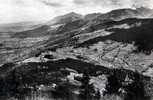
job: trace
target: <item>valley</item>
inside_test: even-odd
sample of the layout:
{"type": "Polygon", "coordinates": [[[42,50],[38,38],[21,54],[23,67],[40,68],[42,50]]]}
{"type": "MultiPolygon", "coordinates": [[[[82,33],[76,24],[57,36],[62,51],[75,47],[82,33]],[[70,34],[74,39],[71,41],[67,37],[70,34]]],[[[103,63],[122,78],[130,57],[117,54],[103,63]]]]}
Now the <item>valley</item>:
{"type": "Polygon", "coordinates": [[[24,30],[21,28],[17,30],[9,32],[0,32],[0,95],[0,99],[5,100],[77,100],[147,100],[152,100],[153,96],[153,52],[152,54],[153,46],[153,20],[150,16],[153,11],[149,9],[141,8],[137,9],[122,9],[114,10],[105,14],[91,14],[83,16],[73,12],[66,15],[59,16],[51,21],[49,22],[32,26],[32,28],[24,30]],[[140,12],[144,10],[146,12],[140,12]]]}

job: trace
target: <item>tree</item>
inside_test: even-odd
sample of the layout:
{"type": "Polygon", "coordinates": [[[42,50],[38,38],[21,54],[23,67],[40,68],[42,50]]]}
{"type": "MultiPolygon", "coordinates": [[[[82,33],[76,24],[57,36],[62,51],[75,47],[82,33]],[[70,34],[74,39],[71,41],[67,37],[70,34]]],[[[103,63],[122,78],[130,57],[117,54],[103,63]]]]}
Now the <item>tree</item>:
{"type": "Polygon", "coordinates": [[[116,75],[115,71],[109,76],[108,77],[108,81],[106,86],[106,90],[104,94],[107,94],[105,93],[109,94],[118,93],[118,91],[121,86],[121,85],[116,75]]]}
{"type": "Polygon", "coordinates": [[[142,77],[138,72],[134,74],[133,78],[133,82],[126,87],[127,89],[127,95],[125,99],[126,100],[130,100],[128,99],[135,100],[143,100],[144,98],[144,85],[142,81],[142,77]]]}
{"type": "Polygon", "coordinates": [[[94,88],[93,84],[88,83],[90,82],[90,78],[88,73],[86,72],[84,72],[83,75],[81,82],[82,82],[82,87],[81,85],[80,89],[81,87],[80,96],[83,100],[87,100],[92,99],[95,97],[96,92],[94,88]]]}

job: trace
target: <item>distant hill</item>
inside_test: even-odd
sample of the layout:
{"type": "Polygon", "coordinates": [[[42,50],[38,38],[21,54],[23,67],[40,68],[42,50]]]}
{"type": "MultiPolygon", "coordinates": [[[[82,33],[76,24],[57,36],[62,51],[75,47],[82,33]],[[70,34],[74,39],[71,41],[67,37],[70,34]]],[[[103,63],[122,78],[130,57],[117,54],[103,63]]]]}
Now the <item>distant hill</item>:
{"type": "Polygon", "coordinates": [[[49,32],[48,34],[50,27],[46,25],[42,25],[44,26],[40,26],[37,28],[33,29],[20,32],[16,32],[16,33],[12,35],[12,37],[19,38],[33,37],[39,37],[49,35],[49,32]]]}
{"type": "Polygon", "coordinates": [[[95,27],[95,31],[98,27],[101,27],[101,23],[102,24],[113,21],[117,21],[128,18],[150,18],[153,14],[153,10],[148,8],[140,7],[142,8],[132,9],[119,9],[111,11],[107,13],[97,13],[89,14],[84,16],[73,12],[60,16],[55,17],[54,19],[46,23],[34,23],[30,22],[14,23],[10,24],[0,25],[0,32],[11,32],[16,34],[12,36],[15,37],[23,37],[21,38],[28,37],[34,37],[45,36],[51,34],[57,34],[65,32],[71,31],[78,28],[86,28],[86,32],[88,30],[94,30],[95,27]]]}
{"type": "Polygon", "coordinates": [[[11,32],[9,33],[14,32],[20,32],[33,29],[39,27],[41,23],[33,22],[19,22],[17,23],[12,23],[4,24],[0,24],[0,32],[11,32]]]}

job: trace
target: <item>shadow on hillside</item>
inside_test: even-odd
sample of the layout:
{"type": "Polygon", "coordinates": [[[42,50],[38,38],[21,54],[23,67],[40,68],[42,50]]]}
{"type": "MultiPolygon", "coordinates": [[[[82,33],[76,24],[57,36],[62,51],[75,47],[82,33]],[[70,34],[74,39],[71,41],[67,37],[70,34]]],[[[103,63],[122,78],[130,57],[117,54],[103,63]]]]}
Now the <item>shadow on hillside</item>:
{"type": "Polygon", "coordinates": [[[137,23],[141,22],[142,24],[142,25],[138,27],[134,27],[129,29],[118,29],[114,28],[112,29],[108,29],[106,30],[111,32],[113,33],[107,36],[97,37],[84,42],[84,43],[79,44],[78,47],[87,46],[92,45],[100,41],[111,40],[124,43],[134,43],[134,44],[137,48],[136,52],[143,52],[147,54],[150,54],[153,48],[153,20],[151,19],[145,19],[147,20],[143,19],[139,20],[133,19],[127,19],[122,21],[116,22],[109,23],[111,22],[108,23],[114,25],[121,24],[121,23],[123,24],[127,24],[125,23],[131,24],[135,22],[136,24],[137,23]],[[135,21],[133,22],[130,21],[135,21]]]}

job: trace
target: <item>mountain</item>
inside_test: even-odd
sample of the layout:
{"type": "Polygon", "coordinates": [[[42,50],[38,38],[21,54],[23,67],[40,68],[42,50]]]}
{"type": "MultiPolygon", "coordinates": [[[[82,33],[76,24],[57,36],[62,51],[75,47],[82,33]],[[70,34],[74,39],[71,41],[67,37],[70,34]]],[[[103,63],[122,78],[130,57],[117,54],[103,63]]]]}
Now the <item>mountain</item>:
{"type": "MultiPolygon", "coordinates": [[[[145,35],[143,30],[144,30],[149,33],[146,35],[150,36],[151,32],[152,32],[150,28],[151,24],[146,25],[145,23],[153,22],[149,19],[143,19],[145,20],[139,19],[140,14],[144,16],[144,13],[149,13],[150,15],[152,11],[151,9],[143,8],[139,8],[135,9],[122,9],[114,10],[110,12],[103,14],[97,13],[89,14],[83,17],[82,15],[77,14],[73,12],[65,15],[56,17],[56,18],[52,20],[55,21],[56,19],[56,23],[52,24],[46,23],[37,25],[37,27],[33,29],[29,29],[24,31],[17,32],[11,33],[13,34],[8,33],[4,35],[2,31],[1,36],[2,38],[6,36],[5,40],[1,39],[3,46],[0,48],[6,47],[10,49],[14,49],[11,47],[18,48],[20,44],[20,46],[23,47],[35,46],[37,48],[41,47],[45,44],[46,48],[50,48],[49,44],[50,45],[54,45],[53,44],[57,46],[60,44],[61,45],[66,42],[68,44],[63,44],[66,45],[73,45],[73,43],[79,46],[88,45],[92,44],[92,42],[97,41],[101,39],[102,38],[97,36],[97,34],[102,32],[100,30],[104,31],[110,29],[112,26],[117,27],[124,27],[124,26],[129,29],[125,30],[117,29],[112,30],[113,33],[119,33],[108,36],[106,36],[112,38],[113,41],[130,43],[137,40],[135,39],[127,38],[126,36],[134,38],[138,37],[140,32],[139,30],[144,33],[139,35],[145,36],[143,35],[145,35]],[[94,38],[89,40],[89,42],[87,41],[82,42],[84,43],[75,43],[77,35],[81,34],[82,37],[79,38],[83,38],[86,37],[82,34],[86,34],[88,38],[92,38],[93,37],[88,37],[87,33],[89,33],[93,35],[88,35],[90,36],[97,37],[98,38],[94,39],[94,38]],[[141,26],[142,24],[142,29],[138,29],[136,28],[138,27],[134,27],[135,30],[130,29],[131,25],[134,26],[141,26]],[[72,37],[76,37],[74,42],[72,37]],[[24,39],[22,43],[21,39],[24,39]],[[121,32],[125,31],[124,34],[121,32]],[[120,38],[121,37],[120,41],[119,41],[119,36],[120,38]],[[29,46],[29,43],[33,43],[31,44],[29,46]],[[13,43],[14,44],[16,45],[14,47],[13,43]],[[118,37],[117,39],[114,37],[118,37]],[[129,19],[132,18],[134,19],[129,19]],[[28,40],[31,39],[30,41],[28,40]]],[[[30,26],[32,25],[28,23],[26,24],[22,24],[25,25],[30,26]]],[[[149,45],[153,42],[149,40],[149,45]]],[[[32,50],[28,49],[29,53],[32,50]]],[[[147,45],[146,47],[146,51],[148,49],[147,45]]],[[[5,62],[5,57],[3,58],[4,62],[5,62]]],[[[106,32],[106,34],[110,33],[111,32],[106,32]]],[[[106,35],[104,33],[102,36],[106,35]]],[[[151,37],[146,37],[149,38],[151,37]]],[[[36,48],[31,48],[34,49],[36,48]]],[[[21,52],[22,54],[22,49],[21,52]]]]}
{"type": "Polygon", "coordinates": [[[111,11],[107,13],[101,14],[103,13],[96,13],[90,14],[83,16],[79,14],[72,12],[65,15],[59,16],[50,21],[46,23],[41,24],[41,23],[28,22],[16,23],[1,25],[0,24],[0,29],[1,33],[7,32],[12,33],[12,37],[34,37],[44,36],[48,35],[52,33],[62,33],[69,30],[69,31],[84,26],[84,28],[86,28],[90,30],[95,26],[97,27],[96,25],[108,22],[120,20],[128,18],[148,18],[152,16],[153,12],[153,10],[148,8],[140,7],[142,8],[132,9],[119,9],[111,11]],[[73,27],[75,28],[72,28],[73,27]],[[41,31],[43,32],[40,32],[41,31]]]}
{"type": "Polygon", "coordinates": [[[128,18],[149,18],[153,13],[153,9],[146,8],[142,7],[134,9],[119,9],[113,10],[107,13],[101,14],[93,14],[97,17],[95,19],[93,16],[92,20],[93,22],[98,23],[100,21],[114,20],[118,21],[116,20],[120,20],[128,18]]]}
{"type": "Polygon", "coordinates": [[[72,12],[70,13],[68,13],[68,14],[56,17],[52,20],[48,23],[50,24],[63,24],[71,22],[77,20],[82,19],[82,15],[72,12]]]}
{"type": "Polygon", "coordinates": [[[93,14],[88,14],[84,16],[84,19],[87,20],[92,20],[97,18],[97,17],[101,15],[101,13],[91,13],[93,14]]]}
{"type": "MultiPolygon", "coordinates": [[[[22,43],[18,42],[22,40],[19,39],[24,39],[23,43],[24,43],[23,46],[30,47],[29,42],[33,42],[32,43],[34,47],[36,43],[38,48],[43,46],[45,44],[46,48],[50,48],[49,44],[50,45],[54,45],[53,44],[57,46],[60,44],[61,46],[66,40],[66,44],[63,45],[73,45],[73,43],[79,46],[89,45],[95,43],[93,42],[101,40],[101,37],[99,37],[98,33],[101,33],[101,30],[105,32],[107,29],[106,34],[107,34],[111,32],[115,33],[109,36],[105,36],[109,39],[112,39],[113,41],[131,43],[136,41],[136,39],[142,35],[142,37],[147,35],[150,36],[150,35],[152,31],[150,31],[151,23],[152,21],[148,19],[143,19],[145,20],[135,18],[145,13],[149,13],[153,11],[151,9],[143,8],[138,8],[136,9],[122,9],[114,10],[110,12],[103,14],[98,13],[90,14],[87,15],[83,17],[82,15],[77,14],[73,12],[62,16],[57,17],[53,20],[56,20],[56,24],[52,24],[44,23],[46,24],[41,24],[35,28],[19,32],[16,32],[10,35],[6,34],[7,39],[4,39],[8,41],[6,42],[1,41],[3,45],[8,48],[12,48],[12,43],[16,44],[17,45],[13,47],[18,47],[19,43],[21,45],[22,43]],[[79,36],[80,33],[81,35],[80,39],[81,38],[88,37],[88,38],[97,37],[94,39],[90,39],[81,43],[76,43],[76,41],[79,36]],[[113,29],[109,29],[114,26],[115,27],[126,27],[125,30],[113,29]],[[142,26],[143,27],[139,29],[139,28],[133,26],[142,26]],[[88,33],[93,34],[88,36],[87,32],[88,33]],[[144,33],[139,35],[138,33],[140,33],[142,32],[144,33]],[[134,27],[134,29],[129,29],[132,27],[134,27]],[[148,34],[143,34],[146,32],[148,32],[148,34]],[[73,42],[73,37],[75,37],[74,41],[73,42]],[[17,40],[12,40],[15,38],[17,40]],[[37,44],[37,43],[39,39],[39,43],[37,44]],[[132,37],[133,38],[128,38],[128,37],[132,37]],[[148,23],[148,25],[146,24],[144,23],[148,23]],[[41,38],[41,39],[38,38],[42,37],[41,38]],[[136,38],[135,39],[131,39],[134,38],[136,38]],[[28,40],[31,39],[31,41],[28,40]],[[134,19],[129,19],[132,18],[134,19]],[[117,33],[119,34],[114,34],[117,33]]],[[[152,49],[152,46],[147,47],[146,45],[145,50],[152,49]]],[[[104,32],[102,39],[102,41],[105,37],[104,38],[105,33],[104,32]]],[[[149,45],[153,42],[149,40],[149,45]]],[[[30,24],[23,24],[25,25],[29,25],[30,27],[30,24]]],[[[3,33],[1,37],[4,37],[3,33]]],[[[147,37],[148,38],[150,39],[150,37],[147,37]]]]}
{"type": "Polygon", "coordinates": [[[49,22],[47,23],[50,25],[55,24],[53,25],[58,24],[62,24],[71,22],[82,19],[88,21],[93,21],[93,22],[97,20],[97,22],[101,21],[110,20],[120,20],[128,18],[143,18],[147,17],[146,18],[150,17],[153,13],[153,10],[148,8],[140,7],[141,8],[132,9],[128,8],[130,9],[119,9],[113,10],[107,13],[98,13],[88,14],[84,16],[73,12],[60,16],[56,17],[52,20],[49,22]]]}

